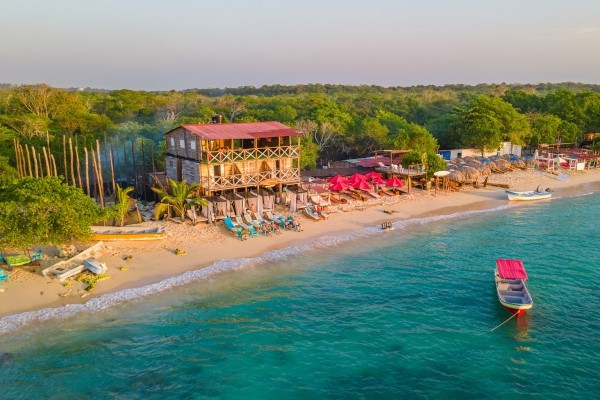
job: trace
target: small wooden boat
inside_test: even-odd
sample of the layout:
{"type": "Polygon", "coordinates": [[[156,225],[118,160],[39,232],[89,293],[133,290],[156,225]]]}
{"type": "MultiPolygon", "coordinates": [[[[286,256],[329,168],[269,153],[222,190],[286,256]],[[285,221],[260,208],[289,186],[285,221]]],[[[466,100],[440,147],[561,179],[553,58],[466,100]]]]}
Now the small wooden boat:
{"type": "Polygon", "coordinates": [[[103,274],[107,272],[107,267],[105,263],[103,263],[99,262],[96,258],[91,257],[85,260],[84,260],[83,264],[87,270],[97,275],[103,274]]]}
{"type": "Polygon", "coordinates": [[[500,304],[506,308],[510,312],[519,316],[533,307],[533,301],[526,285],[527,275],[523,264],[521,260],[500,259],[496,260],[495,279],[497,294],[500,304]]]}
{"type": "Polygon", "coordinates": [[[120,240],[152,240],[163,239],[165,236],[165,227],[155,227],[151,228],[143,227],[135,227],[131,226],[127,227],[116,227],[94,226],[92,228],[92,240],[101,240],[105,241],[120,240]]]}
{"type": "Polygon", "coordinates": [[[513,191],[507,190],[505,191],[508,197],[508,200],[527,201],[545,199],[552,197],[552,191],[548,188],[544,190],[537,189],[533,191],[513,191]]]}

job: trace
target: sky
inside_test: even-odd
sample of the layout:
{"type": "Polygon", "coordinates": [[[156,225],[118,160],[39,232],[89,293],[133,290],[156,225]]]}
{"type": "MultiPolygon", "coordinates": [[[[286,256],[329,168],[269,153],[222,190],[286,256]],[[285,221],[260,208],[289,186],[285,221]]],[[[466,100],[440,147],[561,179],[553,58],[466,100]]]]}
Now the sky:
{"type": "Polygon", "coordinates": [[[271,85],[328,84],[403,86],[451,84],[573,82],[600,84],[600,0],[588,0],[257,0],[2,0],[0,7],[0,83],[23,84],[45,83],[55,87],[87,87],[104,89],[173,90],[271,85]]]}

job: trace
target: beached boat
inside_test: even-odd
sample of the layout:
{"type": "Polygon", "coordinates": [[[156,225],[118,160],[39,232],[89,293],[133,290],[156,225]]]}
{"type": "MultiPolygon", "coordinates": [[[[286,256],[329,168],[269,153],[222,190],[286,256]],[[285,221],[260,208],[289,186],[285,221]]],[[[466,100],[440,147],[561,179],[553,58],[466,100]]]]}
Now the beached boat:
{"type": "Polygon", "coordinates": [[[508,200],[527,201],[545,199],[552,197],[552,191],[548,188],[544,190],[537,189],[533,191],[513,191],[507,190],[505,191],[508,197],[508,200]]]}
{"type": "Polygon", "coordinates": [[[521,315],[533,307],[533,301],[526,284],[528,278],[523,264],[521,260],[501,259],[496,260],[495,279],[497,294],[500,304],[513,314],[521,315]]]}
{"type": "Polygon", "coordinates": [[[96,258],[91,257],[85,260],[84,260],[83,264],[87,270],[88,270],[93,273],[98,275],[103,274],[107,272],[107,267],[105,263],[103,263],[99,262],[96,258]]]}
{"type": "Polygon", "coordinates": [[[116,227],[94,226],[92,228],[92,240],[101,240],[105,241],[118,240],[152,240],[163,239],[165,236],[165,227],[154,227],[152,228],[127,226],[129,227],[116,227]]]}

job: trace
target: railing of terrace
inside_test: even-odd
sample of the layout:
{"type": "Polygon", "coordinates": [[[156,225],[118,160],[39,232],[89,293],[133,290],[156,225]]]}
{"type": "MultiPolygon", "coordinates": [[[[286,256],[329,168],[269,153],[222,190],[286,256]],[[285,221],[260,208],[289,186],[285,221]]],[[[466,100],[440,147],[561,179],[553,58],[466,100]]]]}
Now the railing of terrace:
{"type": "Polygon", "coordinates": [[[200,181],[200,185],[203,189],[212,190],[226,190],[241,187],[257,186],[261,184],[261,182],[274,179],[281,183],[296,183],[300,181],[300,174],[298,169],[285,169],[287,170],[273,171],[266,171],[247,174],[235,174],[227,176],[203,176],[200,181]]]}
{"type": "Polygon", "coordinates": [[[215,151],[207,151],[203,152],[203,158],[202,163],[213,164],[218,164],[247,161],[261,159],[271,159],[296,158],[300,156],[300,151],[299,146],[287,146],[283,147],[273,147],[246,149],[223,150],[215,151]]]}

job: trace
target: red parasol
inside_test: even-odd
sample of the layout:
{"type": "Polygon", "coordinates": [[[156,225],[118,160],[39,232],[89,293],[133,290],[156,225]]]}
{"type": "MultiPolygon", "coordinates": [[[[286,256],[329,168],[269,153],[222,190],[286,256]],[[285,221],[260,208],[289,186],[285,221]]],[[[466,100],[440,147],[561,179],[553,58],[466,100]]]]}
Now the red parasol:
{"type": "Polygon", "coordinates": [[[373,189],[372,188],[372,186],[364,180],[361,180],[359,181],[350,185],[356,189],[367,190],[373,189]]]}
{"type": "Polygon", "coordinates": [[[341,182],[337,182],[330,185],[329,188],[330,191],[341,191],[346,190],[348,186],[345,183],[341,182]]]}
{"type": "Polygon", "coordinates": [[[404,181],[401,180],[396,177],[392,177],[385,182],[386,186],[391,187],[402,187],[405,185],[404,181]]]}
{"type": "Polygon", "coordinates": [[[340,182],[345,184],[348,180],[347,178],[340,175],[336,175],[328,180],[329,183],[331,184],[335,184],[340,182]]]}
{"type": "Polygon", "coordinates": [[[370,182],[373,184],[378,185],[382,185],[386,184],[386,182],[381,176],[377,176],[373,178],[372,178],[370,182]]]}
{"type": "Polygon", "coordinates": [[[351,185],[357,184],[358,182],[362,181],[366,181],[367,178],[363,175],[356,173],[355,173],[348,179],[347,183],[351,185]]]}
{"type": "Polygon", "coordinates": [[[364,175],[367,179],[382,179],[382,175],[379,173],[375,171],[372,171],[364,175]]]}

